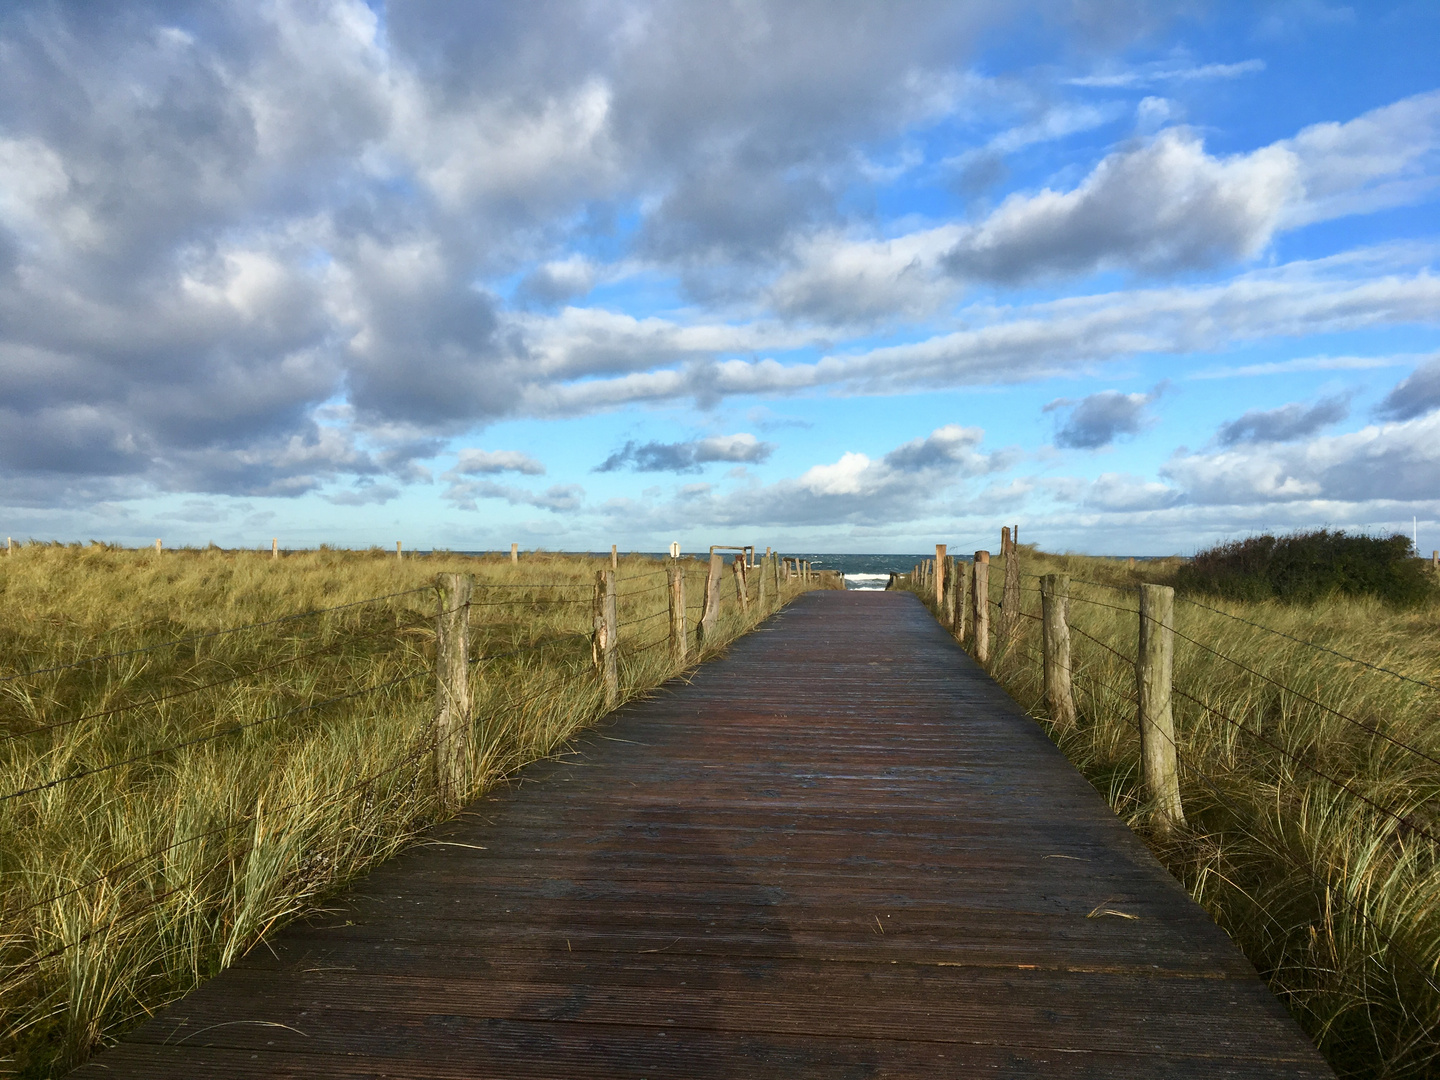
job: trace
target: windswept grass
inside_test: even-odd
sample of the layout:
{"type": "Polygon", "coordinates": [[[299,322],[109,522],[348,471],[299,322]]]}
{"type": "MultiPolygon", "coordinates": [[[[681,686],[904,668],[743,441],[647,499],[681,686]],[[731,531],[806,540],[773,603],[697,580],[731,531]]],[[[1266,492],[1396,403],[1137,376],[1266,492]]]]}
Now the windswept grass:
{"type": "MultiPolygon", "coordinates": [[[[119,1031],[218,971],[265,935],[405,845],[440,816],[433,776],[435,576],[442,572],[472,573],[473,725],[468,745],[473,797],[529,762],[554,752],[604,711],[589,643],[595,560],[529,554],[522,560],[318,551],[271,560],[267,553],[31,545],[0,561],[0,1031],[0,1074],[40,1077],[61,1074],[119,1031]]],[[[621,561],[618,577],[622,700],[644,693],[672,675],[663,564],[634,556],[621,561]]],[[[720,623],[699,660],[713,656],[775,607],[754,602],[742,617],[727,567],[720,623]]],[[[686,564],[691,635],[703,597],[705,567],[686,564]]]]}
{"type": "MultiPolygon", "coordinates": [[[[1423,683],[1440,686],[1440,604],[1400,611],[1373,598],[1332,597],[1312,606],[1276,601],[1242,603],[1201,596],[1176,601],[1175,715],[1187,830],[1167,840],[1151,833],[1140,777],[1133,661],[1138,629],[1134,583],[1170,580],[1175,565],[1043,555],[1021,548],[1024,617],[1015,640],[998,647],[990,669],[1012,696],[1048,727],[1054,740],[1247,954],[1343,1077],[1422,1077],[1440,1070],[1440,790],[1440,693],[1423,683]],[[1037,574],[1070,573],[1074,680],[1080,723],[1067,731],[1049,726],[1043,692],[1037,574]],[[1346,660],[1306,642],[1363,660],[1415,681],[1346,660]]],[[[997,599],[1004,561],[992,567],[992,597],[997,599]]]]}

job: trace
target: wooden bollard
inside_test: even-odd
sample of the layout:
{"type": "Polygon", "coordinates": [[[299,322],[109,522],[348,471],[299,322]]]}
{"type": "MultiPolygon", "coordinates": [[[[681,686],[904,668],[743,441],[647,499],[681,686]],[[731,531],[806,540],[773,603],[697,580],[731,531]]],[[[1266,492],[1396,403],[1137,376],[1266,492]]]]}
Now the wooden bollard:
{"type": "Polygon", "coordinates": [[[967,576],[963,564],[957,560],[955,564],[955,574],[954,619],[952,632],[957,641],[964,642],[967,626],[967,604],[969,593],[967,586],[967,576]]]}
{"type": "Polygon", "coordinates": [[[1062,728],[1072,727],[1076,719],[1072,682],[1071,647],[1068,619],[1068,574],[1048,574],[1041,577],[1044,688],[1050,717],[1053,724],[1062,728]]]}
{"type": "Polygon", "coordinates": [[[468,792],[469,776],[469,730],[471,707],[469,684],[469,610],[472,583],[468,575],[442,574],[437,577],[438,600],[436,670],[437,678],[434,765],[435,782],[438,799],[447,812],[457,810],[468,792]]]}
{"type": "Polygon", "coordinates": [[[1185,825],[1178,780],[1178,760],[1171,699],[1174,646],[1174,590],[1165,586],[1142,584],[1140,588],[1139,621],[1139,650],[1136,672],[1143,781],[1153,807],[1152,820],[1162,832],[1185,825]]]}
{"type": "Polygon", "coordinates": [[[669,635],[672,659],[677,666],[684,667],[688,661],[688,629],[686,623],[686,611],[685,574],[683,565],[676,559],[671,559],[666,565],[668,585],[669,613],[669,635]]]}
{"type": "Polygon", "coordinates": [[[518,543],[512,543],[510,546],[510,562],[513,564],[518,564],[518,543]]]}
{"type": "Polygon", "coordinates": [[[606,709],[613,709],[618,702],[618,667],[617,662],[618,628],[616,577],[615,570],[605,569],[596,573],[594,604],[594,631],[592,651],[598,675],[602,683],[606,709]]]}
{"type": "Polygon", "coordinates": [[[937,610],[943,610],[944,606],[946,582],[946,545],[938,543],[935,547],[936,554],[935,559],[936,572],[934,586],[934,599],[937,610]]]}
{"type": "Polygon", "coordinates": [[[973,646],[975,658],[982,664],[988,663],[990,655],[990,647],[988,585],[990,552],[982,550],[975,552],[972,575],[972,621],[974,632],[973,646]]]}
{"type": "Polygon", "coordinates": [[[1014,532],[1007,529],[1005,533],[1005,561],[1001,605],[1003,625],[1001,635],[1006,646],[1012,643],[1019,631],[1022,605],[1020,590],[1020,569],[1018,551],[1014,532]]]}
{"type": "Polygon", "coordinates": [[[703,610],[698,631],[699,640],[703,643],[713,637],[715,626],[718,619],[720,603],[720,582],[723,566],[723,558],[719,553],[711,551],[707,577],[703,610]]]}
{"type": "Polygon", "coordinates": [[[731,565],[738,603],[742,614],[748,614],[749,604],[744,568],[743,555],[733,557],[731,565]]]}

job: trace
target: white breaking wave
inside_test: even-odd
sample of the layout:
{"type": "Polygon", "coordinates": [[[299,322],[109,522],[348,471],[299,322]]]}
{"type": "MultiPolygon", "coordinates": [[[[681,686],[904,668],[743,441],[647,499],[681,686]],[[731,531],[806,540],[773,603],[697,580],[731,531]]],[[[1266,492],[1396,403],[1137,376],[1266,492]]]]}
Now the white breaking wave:
{"type": "Polygon", "coordinates": [[[846,573],[845,578],[847,588],[857,590],[883,590],[889,582],[890,573],[846,573]]]}

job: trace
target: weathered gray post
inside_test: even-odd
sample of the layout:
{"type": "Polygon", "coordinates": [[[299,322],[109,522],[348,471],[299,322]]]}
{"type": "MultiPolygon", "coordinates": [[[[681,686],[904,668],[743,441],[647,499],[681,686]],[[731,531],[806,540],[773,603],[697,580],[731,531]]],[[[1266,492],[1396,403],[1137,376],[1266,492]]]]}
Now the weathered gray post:
{"type": "Polygon", "coordinates": [[[459,574],[442,574],[437,577],[438,599],[436,673],[437,681],[434,759],[435,786],[440,803],[448,811],[458,810],[468,790],[469,732],[471,701],[468,679],[468,636],[471,577],[459,574]]]}
{"type": "Polygon", "coordinates": [[[1072,682],[1071,646],[1068,622],[1068,574],[1048,574],[1041,577],[1044,685],[1051,722],[1062,729],[1073,726],[1076,719],[1072,682]]]}
{"type": "Polygon", "coordinates": [[[1003,527],[1002,532],[1002,551],[1005,560],[1003,572],[1000,620],[997,629],[997,648],[1008,648],[1018,631],[1021,617],[1020,582],[1018,553],[1010,527],[1003,527]]]}
{"type": "Polygon", "coordinates": [[[733,557],[731,564],[738,603],[742,614],[748,614],[749,608],[749,601],[745,578],[743,562],[743,554],[733,557]]]}
{"type": "Polygon", "coordinates": [[[1154,807],[1152,820],[1162,832],[1185,825],[1178,780],[1178,761],[1171,699],[1174,645],[1174,593],[1171,587],[1143,584],[1140,588],[1140,619],[1139,652],[1136,671],[1141,742],[1142,774],[1147,793],[1154,807]]]}
{"type": "Polygon", "coordinates": [[[677,666],[684,667],[688,660],[688,629],[686,623],[685,575],[683,566],[678,559],[670,559],[667,565],[670,629],[670,640],[672,659],[677,666]]]}
{"type": "Polygon", "coordinates": [[[936,572],[934,586],[934,598],[937,610],[943,610],[945,599],[945,591],[947,583],[946,574],[946,545],[938,543],[935,547],[936,554],[935,559],[936,572]]]}
{"type": "Polygon", "coordinates": [[[767,578],[769,569],[768,564],[769,558],[768,554],[761,558],[757,565],[757,606],[762,614],[767,610],[768,597],[767,578]]]}
{"type": "Polygon", "coordinates": [[[972,619],[974,630],[974,640],[973,645],[975,658],[982,664],[988,663],[990,651],[988,584],[990,552],[984,550],[975,552],[973,568],[972,609],[972,619]]]}
{"type": "Polygon", "coordinates": [[[618,701],[618,673],[617,662],[618,626],[615,570],[606,569],[597,572],[595,585],[593,654],[598,674],[603,683],[606,709],[614,708],[618,701]]]}
{"type": "Polygon", "coordinates": [[[957,640],[963,642],[965,637],[967,625],[967,602],[968,598],[967,577],[963,564],[957,560],[955,567],[955,585],[953,634],[957,640]]]}
{"type": "Polygon", "coordinates": [[[711,551],[705,591],[704,607],[699,627],[699,638],[702,643],[713,637],[715,626],[718,619],[720,602],[720,580],[724,561],[720,553],[711,551]]]}

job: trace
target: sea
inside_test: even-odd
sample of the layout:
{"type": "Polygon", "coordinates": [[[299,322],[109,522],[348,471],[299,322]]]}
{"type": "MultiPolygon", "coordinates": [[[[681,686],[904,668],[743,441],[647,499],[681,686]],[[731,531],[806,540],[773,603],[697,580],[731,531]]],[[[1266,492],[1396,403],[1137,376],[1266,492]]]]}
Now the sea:
{"type": "MultiPolygon", "coordinates": [[[[844,576],[848,590],[884,590],[892,573],[907,573],[923,559],[935,557],[933,547],[928,554],[852,554],[812,553],[785,551],[784,557],[808,560],[814,570],[839,570],[844,576]]],[[[709,557],[707,552],[681,552],[686,557],[709,557]]],[[[648,553],[657,558],[669,557],[667,552],[648,553]]],[[[594,553],[597,557],[609,556],[607,551],[594,553]]]]}

